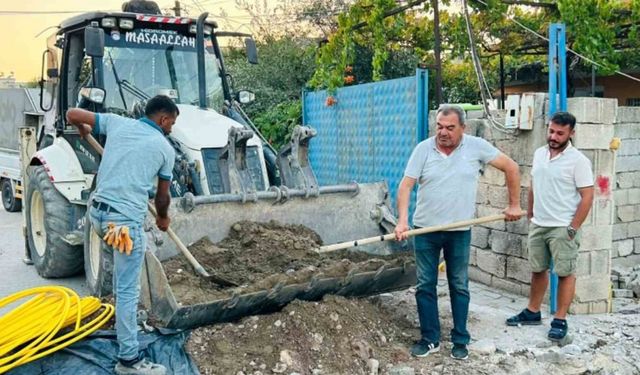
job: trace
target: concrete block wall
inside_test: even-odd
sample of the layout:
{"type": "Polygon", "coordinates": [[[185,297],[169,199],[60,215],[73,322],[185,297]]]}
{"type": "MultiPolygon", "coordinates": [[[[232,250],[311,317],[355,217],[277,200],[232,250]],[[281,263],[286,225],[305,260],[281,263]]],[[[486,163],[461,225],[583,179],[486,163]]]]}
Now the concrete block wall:
{"type": "MultiPolygon", "coordinates": [[[[582,229],[583,235],[577,266],[577,282],[576,296],[572,306],[572,313],[602,313],[607,311],[609,297],[612,241],[614,237],[614,200],[616,153],[608,149],[610,142],[616,132],[617,102],[611,99],[591,98],[570,98],[569,110],[577,116],[578,124],[574,144],[592,161],[597,187],[595,204],[582,229]]],[[[514,223],[494,222],[472,228],[472,240],[469,275],[472,280],[525,296],[529,294],[530,274],[527,243],[528,223],[526,218],[514,223]]],[[[467,133],[486,138],[519,164],[521,175],[521,208],[526,209],[533,155],[536,149],[546,144],[546,124],[549,118],[537,119],[533,130],[508,134],[498,131],[485,119],[478,119],[477,114],[468,114],[467,133]]],[[[477,217],[499,213],[507,206],[507,191],[503,172],[488,165],[480,178],[477,196],[477,217]]],[[[541,113],[547,113],[547,103],[545,94],[540,94],[537,101],[546,107],[541,113]]],[[[640,174],[628,177],[634,182],[640,183],[640,174]]],[[[433,112],[429,123],[436,123],[433,112]]],[[[502,117],[500,112],[495,114],[497,118],[502,117]]]]}
{"type": "Polygon", "coordinates": [[[613,191],[615,203],[613,233],[612,262],[614,266],[628,268],[640,264],[640,107],[618,107],[617,120],[614,124],[614,136],[621,139],[621,145],[617,152],[615,190],[613,191]]]}

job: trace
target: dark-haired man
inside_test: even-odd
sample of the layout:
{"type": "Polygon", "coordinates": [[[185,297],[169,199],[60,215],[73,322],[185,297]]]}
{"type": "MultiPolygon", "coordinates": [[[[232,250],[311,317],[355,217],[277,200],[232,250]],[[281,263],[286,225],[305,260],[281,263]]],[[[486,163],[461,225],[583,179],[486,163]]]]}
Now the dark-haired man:
{"type": "Polygon", "coordinates": [[[581,234],[580,227],[587,216],[592,205],[594,196],[593,175],[589,159],[572,145],[570,140],[575,132],[576,119],[572,114],[565,112],[557,112],[551,117],[547,131],[547,145],[539,148],[535,151],[531,175],[532,179],[528,195],[528,217],[530,221],[528,244],[529,259],[532,271],[530,293],[528,306],[518,314],[506,320],[508,326],[525,325],[538,325],[542,323],[540,308],[548,283],[550,260],[553,260],[554,270],[559,277],[557,310],[548,333],[548,338],[554,341],[560,341],[566,336],[568,329],[566,315],[574,295],[576,279],[575,274],[581,234]]]}
{"type": "Polygon", "coordinates": [[[107,136],[104,152],[98,171],[96,188],[90,201],[89,216],[92,226],[101,237],[111,229],[127,227],[133,248],[126,252],[113,251],[114,261],[113,281],[116,306],[116,332],[119,345],[118,360],[115,369],[116,374],[164,375],[166,371],[165,367],[151,362],[139,353],[136,315],[140,289],[139,276],[146,246],[146,239],[143,228],[149,194],[157,180],[157,188],[154,200],[157,213],[156,224],[160,230],[166,231],[170,222],[168,211],[170,200],[170,185],[175,156],[175,152],[165,137],[171,130],[179,113],[178,106],[167,96],[157,96],[149,100],[145,108],[145,117],[138,120],[119,116],[114,114],[97,113],[75,108],[67,110],[67,122],[76,126],[81,136],[85,136],[91,132],[107,136]]]}

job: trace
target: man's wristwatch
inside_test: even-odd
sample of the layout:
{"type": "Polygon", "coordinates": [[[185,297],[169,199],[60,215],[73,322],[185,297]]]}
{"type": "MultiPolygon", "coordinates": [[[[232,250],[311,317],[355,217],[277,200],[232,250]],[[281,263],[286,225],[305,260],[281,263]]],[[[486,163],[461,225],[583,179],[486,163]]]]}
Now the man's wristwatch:
{"type": "Polygon", "coordinates": [[[573,228],[570,224],[567,228],[567,232],[569,236],[570,239],[572,239],[576,236],[577,232],[577,229],[573,228]]]}

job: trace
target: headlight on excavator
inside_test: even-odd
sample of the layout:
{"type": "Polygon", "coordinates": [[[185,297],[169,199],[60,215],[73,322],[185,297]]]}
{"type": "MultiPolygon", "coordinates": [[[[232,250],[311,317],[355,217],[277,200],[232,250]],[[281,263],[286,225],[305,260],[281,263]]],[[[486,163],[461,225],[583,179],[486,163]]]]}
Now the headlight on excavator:
{"type": "Polygon", "coordinates": [[[116,27],[116,19],[112,17],[106,17],[101,20],[101,26],[105,28],[112,28],[116,27]]]}
{"type": "Polygon", "coordinates": [[[119,22],[119,27],[122,29],[129,30],[133,29],[134,25],[134,21],[131,19],[120,19],[119,22]]]}
{"type": "MultiPolygon", "coordinates": [[[[208,25],[205,25],[203,31],[205,35],[211,35],[212,29],[212,27],[208,25]]],[[[197,31],[197,25],[195,24],[191,24],[189,28],[189,32],[193,34],[195,34],[197,31]]]]}

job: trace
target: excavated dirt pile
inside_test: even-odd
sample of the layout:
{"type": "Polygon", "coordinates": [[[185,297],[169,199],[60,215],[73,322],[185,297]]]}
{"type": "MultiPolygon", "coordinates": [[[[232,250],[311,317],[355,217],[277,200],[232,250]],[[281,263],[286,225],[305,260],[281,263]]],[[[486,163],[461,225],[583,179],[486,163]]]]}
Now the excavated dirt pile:
{"type": "Polygon", "coordinates": [[[359,251],[341,251],[320,255],[313,251],[321,246],[322,242],[318,234],[306,227],[299,225],[284,225],[274,221],[263,223],[242,221],[233,225],[227,238],[216,244],[211,243],[206,237],[191,246],[190,250],[205,269],[239,285],[233,288],[222,288],[194,274],[192,268],[182,256],[177,256],[164,262],[163,266],[174,294],[179,302],[185,305],[212,301],[223,298],[227,298],[233,293],[248,293],[271,288],[279,283],[287,285],[308,282],[312,277],[320,272],[327,277],[346,276],[349,271],[355,267],[361,271],[374,271],[384,264],[399,265],[413,257],[411,253],[399,253],[389,256],[375,256],[359,251]]]}
{"type": "Polygon", "coordinates": [[[410,335],[377,305],[366,300],[348,299],[337,296],[327,296],[320,302],[294,301],[279,312],[274,314],[248,317],[237,323],[229,323],[199,328],[193,331],[187,344],[187,350],[193,358],[202,374],[354,374],[365,374],[382,372],[388,364],[409,360],[406,348],[411,342],[410,335]]]}

